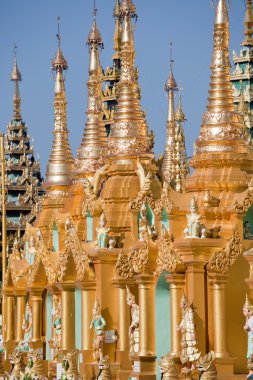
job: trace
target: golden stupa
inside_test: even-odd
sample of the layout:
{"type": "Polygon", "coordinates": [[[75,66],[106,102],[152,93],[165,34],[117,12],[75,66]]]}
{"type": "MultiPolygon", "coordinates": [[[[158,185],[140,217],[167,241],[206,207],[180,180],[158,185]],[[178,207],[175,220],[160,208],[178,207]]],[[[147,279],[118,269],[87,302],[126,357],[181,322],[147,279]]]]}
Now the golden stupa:
{"type": "MultiPolygon", "coordinates": [[[[77,157],[73,159],[68,139],[66,100],[64,72],[69,66],[61,50],[61,39],[58,33],[58,51],[52,64],[55,75],[55,85],[53,145],[47,168],[44,196],[41,211],[33,225],[27,225],[23,250],[15,249],[9,259],[3,286],[3,328],[5,355],[4,366],[8,368],[10,354],[15,370],[11,376],[21,377],[23,369],[21,361],[34,364],[28,376],[46,373],[50,376],[65,379],[160,379],[159,367],[164,378],[196,378],[198,370],[205,379],[245,378],[247,371],[247,332],[249,338],[248,349],[252,348],[251,332],[243,327],[248,326],[253,313],[250,301],[253,297],[253,232],[251,228],[253,193],[253,154],[249,136],[241,114],[235,110],[230,80],[229,39],[229,22],[226,0],[217,0],[214,28],[210,84],[207,108],[190,163],[193,170],[190,175],[186,158],[184,134],[182,124],[186,119],[183,111],[181,94],[177,111],[174,105],[174,93],[178,88],[173,74],[172,59],[165,89],[168,94],[167,134],[164,159],[156,160],[153,152],[154,134],[149,130],[141,102],[138,72],[135,66],[135,52],[132,20],[137,18],[137,10],[132,0],[117,0],[114,12],[116,18],[114,68],[107,75],[114,80],[107,95],[103,95],[102,82],[106,82],[106,75],[100,67],[100,49],[103,45],[94,10],[94,20],[87,42],[90,58],[89,66],[87,119],[77,157]],[[113,94],[117,102],[107,139],[104,114],[107,109],[103,102],[114,101],[113,94]],[[244,305],[246,292],[249,297],[244,305]]],[[[252,37],[252,12],[247,11],[250,18],[247,23],[247,38],[252,37]]],[[[253,368],[251,352],[248,356],[248,369],[253,368]]]]}

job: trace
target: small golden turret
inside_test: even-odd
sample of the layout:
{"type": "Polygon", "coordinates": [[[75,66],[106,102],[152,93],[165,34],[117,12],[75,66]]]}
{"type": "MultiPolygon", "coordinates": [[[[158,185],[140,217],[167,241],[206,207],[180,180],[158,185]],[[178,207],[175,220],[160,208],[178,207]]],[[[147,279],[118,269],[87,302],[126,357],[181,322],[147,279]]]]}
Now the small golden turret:
{"type": "Polygon", "coordinates": [[[53,136],[54,134],[52,149],[47,167],[45,187],[47,191],[52,190],[60,190],[59,188],[69,185],[72,181],[73,157],[71,151],[68,138],[68,133],[66,115],[66,108],[67,104],[66,97],[64,79],[63,73],[68,69],[68,64],[62,53],[61,46],[61,39],[59,31],[59,17],[58,19],[58,32],[57,36],[58,44],[58,49],[55,58],[52,62],[52,69],[55,74],[55,84],[54,115],[54,127],[53,136]]]}
{"type": "Polygon", "coordinates": [[[244,30],[245,38],[243,42],[242,41],[242,46],[253,46],[253,41],[252,37],[253,31],[253,19],[252,4],[252,0],[247,0],[247,7],[245,17],[245,23],[244,21],[245,27],[245,32],[244,30]]]}
{"type": "Polygon", "coordinates": [[[115,52],[113,56],[113,59],[120,59],[120,55],[121,37],[122,29],[120,13],[120,6],[121,8],[120,0],[116,0],[116,4],[115,5],[113,14],[115,18],[115,23],[114,42],[114,50],[115,52]]]}
{"type": "Polygon", "coordinates": [[[171,43],[171,49],[170,70],[168,79],[165,85],[165,90],[168,95],[168,112],[166,132],[166,139],[165,150],[162,167],[162,172],[165,179],[167,183],[174,187],[175,181],[175,169],[174,165],[175,145],[175,138],[176,130],[175,117],[174,96],[174,92],[178,90],[176,81],[174,77],[173,70],[172,47],[171,43]]]}
{"type": "Polygon", "coordinates": [[[193,167],[199,166],[201,161],[212,163],[217,160],[217,153],[222,154],[223,160],[231,160],[231,154],[245,154],[249,153],[248,140],[247,132],[241,116],[235,109],[233,102],[233,95],[230,80],[229,42],[229,24],[226,0],[218,0],[215,19],[214,32],[213,52],[211,66],[211,77],[207,111],[202,117],[203,122],[201,128],[200,135],[196,142],[196,153],[191,162],[193,167]]]}
{"type": "Polygon", "coordinates": [[[16,120],[20,120],[22,119],[21,115],[21,111],[20,107],[21,101],[19,89],[19,82],[22,80],[20,72],[18,68],[16,54],[16,46],[14,46],[14,65],[13,70],[11,76],[11,81],[15,82],[14,83],[14,87],[13,106],[13,119],[16,120]]]}
{"type": "Polygon", "coordinates": [[[122,0],[120,8],[120,15],[122,20],[121,47],[120,57],[121,61],[121,73],[120,80],[117,86],[118,96],[118,105],[114,115],[114,122],[111,126],[109,138],[109,154],[118,158],[121,156],[135,156],[137,155],[151,153],[152,149],[153,141],[149,134],[144,112],[141,110],[140,99],[140,91],[137,78],[137,73],[134,65],[135,61],[135,51],[131,18],[137,19],[135,6],[131,0],[122,0]]]}
{"type": "Polygon", "coordinates": [[[106,130],[102,122],[101,93],[101,70],[99,52],[99,48],[103,49],[103,44],[100,32],[97,26],[96,17],[97,10],[94,8],[94,19],[92,27],[87,40],[87,44],[89,47],[90,58],[89,65],[89,78],[87,83],[88,93],[87,120],[83,135],[82,141],[77,153],[76,166],[76,174],[82,174],[93,173],[104,163],[104,159],[107,152],[107,141],[106,130]]]}

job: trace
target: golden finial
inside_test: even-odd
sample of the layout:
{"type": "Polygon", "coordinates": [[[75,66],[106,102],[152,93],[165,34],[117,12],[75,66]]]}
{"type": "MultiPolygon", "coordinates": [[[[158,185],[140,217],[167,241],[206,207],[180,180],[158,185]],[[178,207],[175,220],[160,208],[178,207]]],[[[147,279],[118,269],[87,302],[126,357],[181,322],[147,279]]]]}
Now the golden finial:
{"type": "Polygon", "coordinates": [[[132,0],[122,0],[121,6],[120,9],[120,13],[121,17],[128,16],[132,17],[133,18],[137,19],[138,17],[136,10],[136,8],[132,0]]]}
{"type": "Polygon", "coordinates": [[[56,72],[55,79],[55,88],[54,111],[54,119],[53,144],[49,160],[47,165],[45,187],[47,191],[64,191],[64,187],[72,183],[73,158],[72,153],[69,145],[67,124],[66,107],[67,105],[63,73],[68,67],[67,61],[65,59],[61,50],[61,40],[59,26],[60,17],[57,18],[58,26],[58,31],[57,35],[58,49],[56,56],[52,63],[52,69],[56,72]]]}
{"type": "Polygon", "coordinates": [[[102,122],[101,95],[102,97],[101,80],[102,79],[99,52],[99,47],[103,47],[102,39],[96,23],[96,17],[97,11],[94,4],[94,9],[93,13],[94,19],[91,31],[87,40],[87,44],[89,47],[89,53],[90,57],[89,64],[89,78],[87,83],[88,91],[88,104],[86,113],[87,117],[86,125],[83,132],[83,136],[81,144],[77,152],[77,158],[75,164],[75,170],[77,174],[81,176],[93,173],[102,166],[104,165],[104,159],[107,153],[107,141],[106,130],[102,122]]]}
{"type": "Polygon", "coordinates": [[[121,7],[120,0],[116,0],[116,3],[114,8],[113,15],[115,18],[119,18],[121,15],[121,7]]]}
{"type": "Polygon", "coordinates": [[[253,32],[253,19],[252,4],[252,0],[247,0],[247,5],[244,23],[245,27],[245,32],[244,30],[245,37],[244,41],[242,43],[243,46],[253,46],[253,40],[252,36],[253,32]]]}
{"type": "Polygon", "coordinates": [[[176,91],[177,89],[177,84],[174,77],[173,72],[173,63],[174,63],[172,51],[172,41],[170,44],[170,70],[168,80],[166,82],[165,87],[165,91],[167,92],[172,91],[176,91]]]}
{"type": "Polygon", "coordinates": [[[14,42],[13,57],[14,55],[14,65],[13,70],[11,76],[11,81],[12,81],[16,82],[14,83],[15,89],[14,87],[13,106],[13,119],[16,120],[20,120],[22,119],[21,115],[21,111],[20,107],[21,101],[20,97],[19,86],[18,82],[22,80],[20,71],[19,71],[17,63],[17,47],[14,42]]]}
{"type": "Polygon", "coordinates": [[[180,82],[179,89],[179,96],[178,107],[175,116],[176,121],[181,122],[183,122],[182,123],[186,121],[186,119],[185,115],[183,111],[182,102],[182,93],[183,89],[182,82],[180,82]]]}
{"type": "Polygon", "coordinates": [[[121,19],[120,6],[121,8],[120,0],[116,0],[116,4],[115,5],[113,14],[115,18],[115,23],[114,42],[114,50],[115,52],[113,56],[113,59],[118,59],[120,58],[120,54],[121,36],[122,30],[121,19]]]}

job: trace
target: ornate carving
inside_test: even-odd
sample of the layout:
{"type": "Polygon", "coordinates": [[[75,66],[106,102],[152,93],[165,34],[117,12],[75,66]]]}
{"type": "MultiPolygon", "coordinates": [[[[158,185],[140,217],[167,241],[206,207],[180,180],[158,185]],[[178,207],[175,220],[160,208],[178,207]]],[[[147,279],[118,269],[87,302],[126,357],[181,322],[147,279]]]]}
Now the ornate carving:
{"type": "Polygon", "coordinates": [[[169,354],[160,358],[163,360],[159,363],[159,368],[162,376],[161,378],[165,380],[177,380],[178,378],[178,371],[174,361],[174,357],[171,355],[169,354]]]}
{"type": "Polygon", "coordinates": [[[130,255],[123,253],[123,249],[119,254],[118,259],[116,265],[116,273],[118,277],[123,278],[129,278],[133,277],[134,273],[133,267],[132,264],[132,259],[131,255],[130,255]]]}
{"type": "Polygon", "coordinates": [[[234,230],[233,235],[231,239],[226,245],[226,246],[213,254],[210,260],[208,265],[209,269],[215,272],[222,273],[226,273],[230,267],[236,260],[238,256],[242,253],[242,245],[237,225],[234,230]]]}
{"type": "Polygon", "coordinates": [[[98,380],[110,380],[112,379],[112,375],[110,369],[110,367],[109,356],[107,355],[100,360],[98,365],[99,369],[99,373],[97,379],[98,380]]]}
{"type": "Polygon", "coordinates": [[[217,378],[217,370],[214,362],[215,358],[215,355],[213,351],[212,351],[205,355],[206,356],[200,358],[197,364],[198,369],[199,373],[199,379],[204,380],[216,380],[217,378]]]}
{"type": "Polygon", "coordinates": [[[253,203],[253,190],[251,187],[247,192],[245,197],[242,203],[239,203],[237,200],[235,203],[235,210],[237,214],[245,214],[251,206],[253,203]]]}
{"type": "Polygon", "coordinates": [[[175,205],[171,197],[170,190],[170,189],[167,183],[165,182],[164,181],[161,197],[155,201],[154,213],[157,215],[161,215],[163,210],[165,210],[168,216],[169,215],[173,213],[175,209],[175,205]]]}
{"type": "Polygon", "coordinates": [[[172,241],[171,236],[164,226],[162,224],[161,229],[161,236],[158,241],[159,250],[158,257],[156,262],[156,266],[155,275],[159,276],[162,272],[167,271],[170,273],[174,273],[176,271],[177,267],[179,264],[183,264],[183,261],[179,254],[175,251],[172,241]]]}

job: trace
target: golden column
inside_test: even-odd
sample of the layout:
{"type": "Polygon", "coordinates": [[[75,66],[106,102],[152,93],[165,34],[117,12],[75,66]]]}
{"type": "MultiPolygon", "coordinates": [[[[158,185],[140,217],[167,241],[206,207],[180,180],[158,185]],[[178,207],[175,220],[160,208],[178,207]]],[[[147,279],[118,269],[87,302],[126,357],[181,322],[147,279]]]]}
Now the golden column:
{"type": "Polygon", "coordinates": [[[62,317],[62,350],[71,350],[75,349],[75,283],[62,283],[56,285],[61,291],[62,313],[61,311],[62,317]]]}
{"type": "Polygon", "coordinates": [[[185,283],[185,274],[168,274],[170,275],[165,275],[167,282],[170,286],[170,296],[171,318],[170,326],[171,336],[171,354],[175,355],[179,359],[181,351],[181,333],[177,329],[177,327],[180,323],[182,319],[182,312],[180,306],[180,302],[183,294],[185,283]]]}
{"type": "Polygon", "coordinates": [[[25,312],[26,297],[27,293],[25,289],[15,289],[14,293],[16,297],[16,317],[15,336],[15,340],[17,344],[24,339],[24,332],[22,326],[24,316],[25,312]]]}
{"type": "Polygon", "coordinates": [[[4,327],[5,333],[5,341],[8,342],[14,341],[14,309],[15,301],[13,289],[5,289],[4,291],[4,295],[6,298],[6,319],[4,327]]]}
{"type": "Polygon", "coordinates": [[[83,349],[87,361],[93,361],[93,342],[92,335],[90,331],[90,324],[92,316],[92,310],[95,302],[96,288],[96,281],[83,281],[76,284],[81,289],[82,315],[82,351],[83,349]]]}
{"type": "Polygon", "coordinates": [[[216,358],[227,358],[229,355],[227,351],[226,334],[226,316],[225,293],[225,289],[227,281],[227,275],[216,273],[208,272],[208,278],[209,284],[211,288],[213,304],[213,339],[214,340],[213,344],[213,348],[216,358]]]}
{"type": "Polygon", "coordinates": [[[136,276],[139,292],[140,321],[140,347],[139,356],[154,356],[155,358],[155,306],[154,302],[155,298],[154,285],[154,275],[142,275],[136,276]]]}
{"type": "Polygon", "coordinates": [[[41,342],[42,328],[42,295],[44,288],[32,287],[30,290],[31,301],[32,315],[32,342],[41,342]]]}

